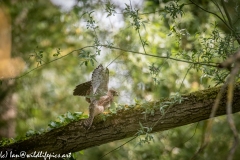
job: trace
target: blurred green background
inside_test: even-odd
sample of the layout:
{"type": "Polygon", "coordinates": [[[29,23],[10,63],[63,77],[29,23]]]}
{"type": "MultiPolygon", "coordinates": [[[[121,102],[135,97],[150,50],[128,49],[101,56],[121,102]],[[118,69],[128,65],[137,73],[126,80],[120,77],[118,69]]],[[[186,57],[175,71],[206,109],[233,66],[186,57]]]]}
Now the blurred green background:
{"type": "MultiPolygon", "coordinates": [[[[209,64],[221,62],[240,46],[223,22],[215,16],[201,10],[187,0],[177,1],[154,0],[130,1],[101,1],[73,0],[69,1],[57,0],[1,0],[0,5],[11,18],[12,36],[12,44],[11,53],[12,57],[21,57],[25,63],[25,73],[36,67],[81,48],[98,44],[109,44],[127,50],[140,52],[158,56],[168,56],[180,60],[209,64]]],[[[3,79],[1,93],[1,101],[5,101],[5,97],[14,95],[16,111],[14,137],[23,136],[29,129],[38,130],[45,129],[50,121],[67,112],[83,112],[88,115],[88,105],[83,98],[73,96],[72,93],[75,86],[90,79],[92,70],[100,63],[106,66],[121,54],[109,67],[110,73],[110,87],[115,88],[121,95],[114,101],[119,104],[135,104],[137,100],[141,102],[157,100],[177,93],[184,94],[222,84],[229,72],[205,65],[195,65],[166,58],[161,58],[124,52],[120,50],[113,50],[102,47],[96,48],[90,47],[81,52],[77,51],[37,69],[18,79],[3,79]],[[91,60],[95,63],[92,66],[91,60]],[[88,62],[87,67],[84,62],[88,62]]],[[[139,144],[139,138],[128,143],[119,149],[107,155],[102,159],[130,159],[134,160],[145,159],[159,159],[168,160],[190,159],[200,146],[205,129],[206,121],[195,123],[170,130],[153,134],[154,140],[149,143],[139,144]]],[[[198,156],[199,159],[226,159],[232,142],[232,134],[224,116],[215,119],[211,142],[203,153],[198,156]]],[[[98,159],[129,139],[125,139],[89,149],[76,153],[77,159],[98,159]]],[[[228,2],[227,8],[236,26],[240,25],[238,11],[239,1],[228,2]]],[[[219,14],[218,8],[214,5],[213,1],[203,0],[195,2],[203,7],[219,14]]],[[[239,113],[234,115],[236,126],[240,126],[239,113]]],[[[238,147],[234,160],[240,158],[240,151],[238,147]]],[[[1,135],[1,137],[9,137],[9,135],[1,135]]]]}

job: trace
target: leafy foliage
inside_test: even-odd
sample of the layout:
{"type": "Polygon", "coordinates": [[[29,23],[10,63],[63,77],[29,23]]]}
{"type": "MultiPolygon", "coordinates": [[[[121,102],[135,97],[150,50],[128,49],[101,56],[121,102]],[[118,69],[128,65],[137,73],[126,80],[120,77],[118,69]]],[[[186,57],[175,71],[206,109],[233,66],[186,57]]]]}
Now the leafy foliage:
{"type": "MultiPolygon", "coordinates": [[[[69,111],[86,111],[88,104],[78,97],[70,96],[75,85],[88,79],[87,75],[91,72],[95,63],[112,64],[109,66],[115,85],[119,91],[125,91],[118,100],[124,105],[116,104],[109,109],[113,115],[119,110],[133,108],[132,104],[141,105],[145,110],[143,114],[154,114],[154,109],[149,107],[145,102],[157,100],[161,97],[170,97],[170,101],[154,106],[164,114],[172,104],[183,102],[182,94],[224,83],[229,72],[218,68],[218,63],[223,61],[239,48],[239,40],[235,37],[239,37],[239,1],[228,2],[227,10],[231,17],[229,18],[222,13],[223,9],[219,2],[209,1],[162,1],[160,5],[159,1],[148,1],[141,6],[136,5],[133,1],[120,5],[112,1],[107,1],[103,4],[99,2],[81,1],[76,1],[76,5],[68,12],[61,11],[58,7],[53,5],[50,1],[35,1],[29,2],[24,0],[20,2],[6,1],[0,2],[8,7],[12,18],[13,37],[13,46],[12,50],[14,55],[21,54],[27,63],[27,70],[37,67],[41,68],[17,80],[16,92],[19,96],[18,104],[17,132],[19,136],[27,132],[27,137],[39,134],[65,125],[80,118],[87,118],[80,112],[73,113],[69,111]],[[41,129],[50,121],[47,129],[41,129]],[[55,121],[51,121],[55,117],[59,118],[55,121]],[[130,105],[125,105],[128,99],[130,105]]],[[[135,134],[139,137],[141,146],[135,147],[137,142],[129,143],[113,154],[108,158],[117,159],[189,159],[199,145],[199,140],[204,129],[204,122],[200,122],[199,126],[191,125],[156,134],[150,134],[152,127],[143,126],[140,121],[139,131],[135,134]]],[[[204,155],[199,156],[204,159],[222,158],[226,154],[230,144],[230,134],[222,117],[218,118],[213,129],[213,137],[218,137],[212,140],[204,155]]],[[[116,142],[96,148],[92,148],[77,156],[83,159],[98,158],[122,142],[116,142]]],[[[4,145],[16,141],[11,139],[0,142],[4,145]]],[[[101,115],[104,120],[106,115],[101,115]]]]}
{"type": "Polygon", "coordinates": [[[137,136],[144,135],[145,135],[144,138],[144,139],[141,137],[139,137],[140,141],[139,140],[139,145],[141,145],[145,143],[149,143],[153,140],[154,140],[152,135],[150,133],[152,132],[152,128],[146,127],[143,126],[141,122],[139,122],[140,126],[140,128],[136,134],[137,136]]]}
{"type": "Polygon", "coordinates": [[[176,1],[170,2],[170,4],[166,6],[165,7],[165,11],[174,19],[178,17],[178,15],[182,16],[184,12],[183,13],[183,8],[185,4],[181,4],[180,7],[177,0],[176,1]]]}
{"type": "Polygon", "coordinates": [[[92,64],[93,67],[94,65],[94,60],[96,63],[96,55],[95,54],[91,54],[91,52],[89,51],[81,50],[79,56],[81,61],[84,61],[79,65],[85,64],[86,67],[90,61],[91,65],[92,64]]]}
{"type": "MultiPolygon", "coordinates": [[[[30,59],[32,56],[35,60],[37,64],[37,66],[41,65],[43,62],[43,52],[45,52],[41,50],[39,51],[34,51],[35,53],[34,54],[30,54],[30,59]]],[[[38,47],[37,48],[38,50],[38,47]]]]}
{"type": "Polygon", "coordinates": [[[76,121],[80,119],[84,119],[88,117],[87,115],[83,115],[83,113],[82,112],[78,112],[70,113],[72,112],[68,112],[66,113],[57,117],[59,118],[55,121],[50,121],[47,128],[46,129],[42,128],[39,130],[33,130],[31,129],[26,132],[25,137],[22,137],[20,136],[16,138],[7,139],[2,139],[0,142],[0,146],[8,145],[15,142],[20,141],[33,136],[42,134],[51,130],[57,128],[64,126],[72,122],[76,121]]]}
{"type": "Polygon", "coordinates": [[[82,112],[76,112],[74,113],[68,112],[63,115],[58,116],[58,120],[56,121],[52,121],[48,124],[49,128],[49,130],[56,128],[62,127],[63,126],[71,122],[76,121],[80,119],[88,118],[87,117],[85,114],[84,116],[82,112]]]}

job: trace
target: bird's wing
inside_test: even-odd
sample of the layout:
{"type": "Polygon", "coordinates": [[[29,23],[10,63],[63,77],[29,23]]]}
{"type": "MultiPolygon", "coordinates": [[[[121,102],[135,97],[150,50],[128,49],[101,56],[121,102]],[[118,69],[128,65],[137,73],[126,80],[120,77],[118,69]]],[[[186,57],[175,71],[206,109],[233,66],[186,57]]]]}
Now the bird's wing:
{"type": "Polygon", "coordinates": [[[109,72],[108,68],[106,68],[104,74],[104,78],[101,84],[101,89],[103,90],[104,94],[107,94],[108,90],[109,76],[109,72]]]}
{"type": "Polygon", "coordinates": [[[106,70],[101,64],[93,71],[92,76],[92,80],[78,85],[74,90],[73,95],[78,96],[86,96],[86,101],[90,103],[98,99],[102,96],[107,94],[108,90],[109,75],[109,71],[106,67],[106,70]]]}
{"type": "Polygon", "coordinates": [[[102,65],[101,64],[93,71],[92,76],[92,82],[91,80],[93,89],[93,93],[94,95],[101,84],[104,78],[104,69],[102,65]]]}
{"type": "MultiPolygon", "coordinates": [[[[100,97],[107,94],[108,90],[109,76],[109,70],[107,68],[105,69],[102,67],[101,73],[98,75],[99,76],[92,79],[99,78],[95,81],[98,81],[96,90],[93,89],[94,96],[95,95],[99,97],[100,95],[100,97]]],[[[93,80],[92,81],[93,83],[93,80]]]]}
{"type": "Polygon", "coordinates": [[[73,92],[73,95],[78,96],[84,96],[89,95],[89,94],[91,91],[91,85],[92,87],[91,81],[90,81],[80,84],[77,86],[76,87],[73,92]]]}

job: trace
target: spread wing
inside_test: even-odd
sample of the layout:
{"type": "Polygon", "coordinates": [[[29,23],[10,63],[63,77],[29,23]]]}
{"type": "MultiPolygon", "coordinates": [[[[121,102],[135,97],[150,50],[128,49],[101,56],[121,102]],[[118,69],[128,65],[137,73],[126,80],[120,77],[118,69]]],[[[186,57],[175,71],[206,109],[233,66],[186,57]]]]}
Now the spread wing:
{"type": "Polygon", "coordinates": [[[92,80],[93,94],[97,93],[96,92],[103,80],[103,76],[104,70],[103,66],[101,64],[93,71],[92,76],[92,80]]]}
{"type": "Polygon", "coordinates": [[[108,90],[109,75],[109,71],[106,67],[106,70],[101,64],[93,71],[92,75],[92,79],[93,80],[77,85],[73,92],[73,95],[78,96],[86,96],[86,101],[90,103],[94,101],[95,100],[99,99],[100,96],[105,95],[107,94],[108,90]]]}
{"type": "Polygon", "coordinates": [[[80,84],[77,86],[76,87],[73,92],[73,95],[78,96],[84,96],[89,95],[89,94],[91,90],[91,85],[92,87],[91,82],[92,81],[90,81],[80,84]]]}
{"type": "Polygon", "coordinates": [[[96,92],[96,95],[98,95],[102,96],[107,94],[108,93],[108,89],[109,77],[109,70],[106,68],[103,73],[102,77],[103,77],[101,82],[96,92]]]}
{"type": "Polygon", "coordinates": [[[93,72],[92,76],[92,80],[93,94],[96,95],[103,95],[107,94],[108,89],[109,75],[109,70],[106,68],[105,70],[104,67],[100,64],[93,72]]]}

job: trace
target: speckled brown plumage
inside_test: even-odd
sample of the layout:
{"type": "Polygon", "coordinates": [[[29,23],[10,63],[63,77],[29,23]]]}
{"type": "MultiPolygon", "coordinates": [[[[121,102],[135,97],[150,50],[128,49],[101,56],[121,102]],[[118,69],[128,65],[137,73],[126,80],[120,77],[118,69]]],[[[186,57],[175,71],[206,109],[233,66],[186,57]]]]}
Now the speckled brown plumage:
{"type": "Polygon", "coordinates": [[[104,68],[101,64],[93,71],[91,81],[86,82],[78,85],[74,90],[73,95],[80,96],[84,96],[86,97],[86,101],[90,103],[89,108],[89,117],[84,123],[84,124],[88,129],[91,127],[93,120],[95,116],[101,113],[112,103],[113,99],[113,97],[117,95],[117,92],[113,90],[112,89],[108,90],[109,76],[109,72],[108,68],[104,68]]]}

